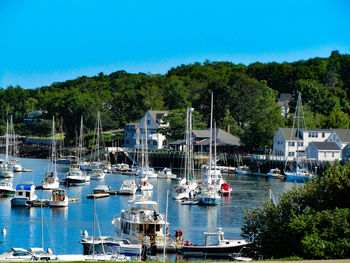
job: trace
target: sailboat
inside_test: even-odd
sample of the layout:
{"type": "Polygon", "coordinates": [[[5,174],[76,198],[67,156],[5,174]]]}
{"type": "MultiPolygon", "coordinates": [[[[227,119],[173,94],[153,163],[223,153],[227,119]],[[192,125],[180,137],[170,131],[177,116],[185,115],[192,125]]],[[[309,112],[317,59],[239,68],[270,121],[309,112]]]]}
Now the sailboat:
{"type": "Polygon", "coordinates": [[[148,150],[148,141],[147,122],[147,114],[144,120],[145,131],[144,134],[144,140],[142,140],[142,166],[138,173],[139,177],[142,178],[157,178],[157,173],[155,173],[154,168],[149,167],[148,150]]]}
{"type": "Polygon", "coordinates": [[[90,181],[90,176],[86,175],[81,166],[82,153],[83,143],[83,116],[81,116],[81,123],[79,140],[78,155],[78,161],[76,164],[72,164],[70,167],[64,180],[67,185],[84,185],[85,183],[90,181]]]}
{"type": "Polygon", "coordinates": [[[10,158],[9,162],[9,166],[13,171],[14,172],[22,172],[23,170],[23,168],[19,161],[16,159],[17,153],[17,143],[14,129],[13,122],[13,118],[11,114],[10,127],[10,137],[9,141],[11,141],[11,146],[12,153],[10,153],[11,158],[10,158]]]}
{"type": "Polygon", "coordinates": [[[180,180],[179,185],[175,186],[173,190],[173,196],[175,200],[187,199],[191,196],[198,186],[197,182],[193,181],[194,169],[193,147],[192,136],[192,114],[194,110],[193,108],[187,108],[186,119],[186,136],[185,134],[186,141],[186,145],[184,174],[184,178],[180,180]]]}
{"type": "MultiPolygon", "coordinates": [[[[285,172],[284,172],[287,180],[290,181],[303,182],[313,178],[314,177],[306,168],[302,167],[302,164],[300,163],[299,156],[299,142],[301,135],[301,131],[302,127],[301,126],[300,119],[304,118],[302,110],[302,107],[301,94],[299,91],[298,98],[296,108],[296,112],[294,117],[293,126],[291,134],[291,137],[295,135],[297,139],[296,146],[297,147],[296,152],[296,164],[293,171],[286,171],[287,162],[286,160],[285,168],[285,172]],[[297,125],[296,134],[294,134],[294,129],[295,120],[297,120],[297,125]]],[[[304,125],[304,130],[305,128],[305,123],[304,125]]]]}
{"type": "Polygon", "coordinates": [[[221,182],[222,178],[220,170],[216,169],[216,162],[213,170],[212,166],[212,150],[213,132],[212,134],[213,126],[213,94],[211,94],[211,106],[210,129],[210,140],[209,145],[210,143],[209,154],[209,168],[206,173],[205,178],[205,184],[198,199],[198,204],[203,205],[215,205],[221,202],[221,197],[218,192],[221,188],[221,182]]]}
{"type": "Polygon", "coordinates": [[[7,119],[7,127],[5,137],[5,143],[6,147],[5,160],[0,160],[0,178],[11,178],[15,175],[14,174],[13,170],[9,167],[8,163],[9,159],[9,124],[7,119]]]}
{"type": "Polygon", "coordinates": [[[95,132],[94,142],[96,142],[92,149],[90,158],[90,162],[87,166],[83,167],[88,171],[92,171],[90,178],[96,180],[100,180],[104,179],[105,175],[104,169],[106,169],[105,165],[104,165],[100,159],[101,141],[102,125],[100,116],[100,112],[98,110],[97,116],[95,132]]]}
{"type": "Polygon", "coordinates": [[[45,178],[42,183],[42,188],[45,190],[59,189],[59,180],[57,175],[56,166],[56,148],[55,129],[55,121],[53,116],[52,125],[52,130],[51,149],[51,154],[50,159],[48,163],[48,170],[46,173],[45,178]]]}

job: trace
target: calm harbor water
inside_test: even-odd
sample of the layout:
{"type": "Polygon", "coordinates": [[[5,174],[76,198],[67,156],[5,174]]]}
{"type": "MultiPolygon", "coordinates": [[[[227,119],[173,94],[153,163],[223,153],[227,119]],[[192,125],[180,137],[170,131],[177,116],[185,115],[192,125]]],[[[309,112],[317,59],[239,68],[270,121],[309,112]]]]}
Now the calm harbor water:
{"type": "MultiPolygon", "coordinates": [[[[232,195],[228,197],[223,197],[221,205],[213,207],[207,207],[183,205],[169,197],[168,218],[171,234],[174,234],[174,229],[182,229],[184,233],[184,239],[199,244],[204,242],[203,231],[214,231],[221,226],[225,232],[225,236],[229,238],[240,238],[240,228],[243,221],[245,207],[253,207],[270,197],[270,188],[275,196],[291,188],[294,183],[252,176],[245,176],[229,175],[225,177],[233,189],[232,195]]],[[[50,247],[55,254],[71,254],[82,253],[82,245],[78,243],[84,230],[92,234],[93,210],[93,200],[85,198],[87,194],[91,194],[96,186],[100,184],[106,184],[117,190],[128,176],[124,176],[113,174],[108,174],[103,181],[92,181],[84,186],[69,187],[61,186],[66,189],[70,198],[79,198],[79,201],[70,203],[68,208],[43,208],[44,228],[44,248],[50,247]]],[[[41,247],[41,208],[11,208],[10,198],[0,198],[0,229],[6,228],[7,234],[0,237],[0,254],[13,247],[41,247]]],[[[121,210],[128,207],[127,201],[133,197],[116,195],[96,200],[96,212],[102,235],[115,235],[111,221],[116,216],[120,216],[121,210]]],[[[48,165],[47,160],[37,159],[19,159],[24,168],[32,170],[32,172],[17,173],[12,180],[14,189],[19,182],[32,181],[36,185],[40,185],[48,165]]],[[[151,182],[155,185],[151,199],[158,202],[160,212],[165,214],[167,189],[171,193],[172,186],[177,183],[173,181],[162,179],[152,179],[151,182]]],[[[58,165],[58,174],[61,181],[70,166],[67,165],[58,165]]],[[[48,191],[36,190],[38,198],[50,198],[52,192],[48,191]]]]}

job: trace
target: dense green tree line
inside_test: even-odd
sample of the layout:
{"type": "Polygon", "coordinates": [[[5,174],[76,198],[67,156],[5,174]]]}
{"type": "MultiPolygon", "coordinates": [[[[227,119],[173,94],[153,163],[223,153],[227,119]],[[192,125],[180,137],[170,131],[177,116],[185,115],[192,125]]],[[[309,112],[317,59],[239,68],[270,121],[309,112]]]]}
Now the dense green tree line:
{"type": "Polygon", "coordinates": [[[269,258],[282,258],[296,256],[308,259],[350,258],[350,164],[346,162],[343,166],[339,164],[334,165],[324,172],[322,177],[316,177],[313,181],[309,181],[303,185],[295,185],[294,188],[280,195],[276,205],[271,199],[261,205],[251,209],[247,209],[242,228],[243,237],[253,242],[250,248],[252,253],[256,257],[269,258]]]}
{"type": "MultiPolygon", "coordinates": [[[[148,109],[159,110],[169,110],[178,117],[172,120],[177,121],[186,107],[193,107],[202,119],[197,119],[198,123],[208,123],[210,110],[210,93],[214,93],[214,116],[217,126],[224,129],[229,125],[232,134],[239,136],[249,150],[271,147],[273,135],[279,127],[291,125],[291,121],[282,118],[277,104],[279,93],[290,93],[295,95],[298,91],[302,92],[308,127],[331,128],[349,128],[350,110],[349,98],[350,94],[350,56],[334,51],[329,58],[316,58],[290,63],[254,63],[247,66],[241,64],[237,65],[227,62],[207,62],[183,65],[170,69],[165,75],[140,73],[134,74],[118,71],[108,75],[101,73],[93,77],[82,76],[77,79],[54,83],[49,86],[27,90],[17,86],[0,89],[0,108],[1,128],[4,133],[4,121],[9,115],[13,115],[17,133],[43,135],[50,132],[49,120],[54,116],[58,119],[63,118],[65,131],[69,140],[73,143],[79,128],[81,114],[84,118],[84,125],[88,132],[94,128],[97,111],[100,110],[104,130],[122,128],[126,123],[137,121],[148,109]],[[26,124],[22,120],[34,109],[45,111],[43,118],[48,121],[38,124],[26,124]]],[[[179,134],[175,131],[166,131],[170,141],[178,138],[179,134]]],[[[180,126],[175,123],[173,127],[180,126]]]]}

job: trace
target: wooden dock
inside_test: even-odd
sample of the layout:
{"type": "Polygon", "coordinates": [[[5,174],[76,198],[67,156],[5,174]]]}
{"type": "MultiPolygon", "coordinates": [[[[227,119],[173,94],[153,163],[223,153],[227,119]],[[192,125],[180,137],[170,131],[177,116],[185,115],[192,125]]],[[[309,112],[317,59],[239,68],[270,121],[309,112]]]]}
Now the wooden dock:
{"type": "Polygon", "coordinates": [[[91,194],[87,195],[87,199],[93,199],[106,198],[110,196],[110,194],[108,193],[97,193],[95,194],[91,194]]]}

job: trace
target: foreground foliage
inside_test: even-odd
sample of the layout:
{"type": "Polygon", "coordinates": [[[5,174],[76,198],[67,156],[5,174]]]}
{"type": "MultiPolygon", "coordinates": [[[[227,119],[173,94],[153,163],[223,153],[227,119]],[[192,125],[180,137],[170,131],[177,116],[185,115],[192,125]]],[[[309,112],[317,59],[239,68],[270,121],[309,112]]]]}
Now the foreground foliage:
{"type": "Polygon", "coordinates": [[[268,258],[280,258],[294,256],[310,259],[350,258],[350,163],[342,165],[338,163],[325,171],[322,177],[318,177],[314,180],[308,182],[304,185],[296,185],[290,190],[281,195],[277,204],[270,201],[265,202],[262,205],[246,211],[245,221],[242,227],[243,237],[250,241],[254,242],[251,248],[259,257],[268,258]]]}

